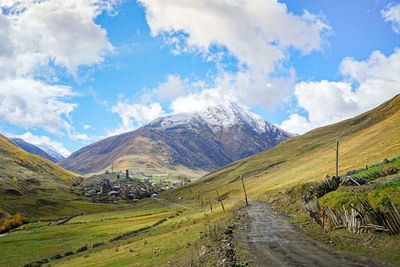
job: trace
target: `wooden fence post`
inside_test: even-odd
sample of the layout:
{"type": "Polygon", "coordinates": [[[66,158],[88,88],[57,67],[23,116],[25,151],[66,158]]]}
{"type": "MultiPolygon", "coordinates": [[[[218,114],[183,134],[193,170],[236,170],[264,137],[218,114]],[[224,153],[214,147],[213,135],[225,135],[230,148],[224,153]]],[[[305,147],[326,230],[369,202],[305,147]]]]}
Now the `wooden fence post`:
{"type": "Polygon", "coordinates": [[[244,183],[243,177],[241,174],[240,176],[242,183],[245,196],[246,207],[247,205],[248,207],[248,202],[247,195],[244,183]]]}
{"type": "Polygon", "coordinates": [[[218,200],[220,203],[224,212],[226,213],[226,212],[223,205],[222,199],[221,199],[219,194],[217,190],[216,191],[218,198],[218,200]]]}

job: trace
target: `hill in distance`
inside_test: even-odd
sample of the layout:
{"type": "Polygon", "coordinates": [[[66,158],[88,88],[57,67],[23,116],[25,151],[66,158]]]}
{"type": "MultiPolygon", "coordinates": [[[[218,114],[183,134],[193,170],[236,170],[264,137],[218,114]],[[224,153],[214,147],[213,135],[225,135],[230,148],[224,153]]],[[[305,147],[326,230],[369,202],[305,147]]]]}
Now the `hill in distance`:
{"type": "Polygon", "coordinates": [[[46,152],[37,146],[34,145],[27,142],[20,138],[11,138],[10,140],[12,141],[21,148],[27,152],[32,154],[40,156],[49,160],[55,163],[57,163],[59,160],[46,152]]]}
{"type": "Polygon", "coordinates": [[[210,107],[201,112],[182,113],[159,118],[135,131],[107,138],[81,149],[59,163],[64,168],[82,174],[100,173],[111,169],[123,171],[127,168],[133,172],[142,172],[148,174],[184,175],[195,178],[240,159],[251,156],[275,146],[293,135],[267,122],[257,115],[245,110],[236,104],[232,103],[226,107],[221,105],[210,107]]]}

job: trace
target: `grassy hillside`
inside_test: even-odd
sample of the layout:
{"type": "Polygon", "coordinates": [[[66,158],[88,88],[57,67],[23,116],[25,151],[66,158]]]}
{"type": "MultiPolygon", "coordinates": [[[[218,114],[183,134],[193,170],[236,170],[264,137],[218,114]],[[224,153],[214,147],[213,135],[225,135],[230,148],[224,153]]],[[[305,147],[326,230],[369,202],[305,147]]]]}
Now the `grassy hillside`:
{"type": "Polygon", "coordinates": [[[66,170],[46,159],[39,156],[28,153],[23,150],[17,146],[11,141],[4,136],[0,134],[0,151],[4,152],[13,158],[17,164],[32,170],[45,174],[53,175],[63,179],[66,183],[70,185],[74,183],[79,182],[79,175],[66,170]]]}
{"type": "Polygon", "coordinates": [[[27,153],[18,147],[4,136],[0,134],[0,224],[9,216],[19,212],[31,220],[38,219],[42,217],[54,217],[68,215],[72,215],[83,212],[95,212],[119,208],[105,205],[91,203],[76,190],[71,185],[80,181],[82,178],[76,174],[65,170],[53,163],[41,157],[27,153]]]}

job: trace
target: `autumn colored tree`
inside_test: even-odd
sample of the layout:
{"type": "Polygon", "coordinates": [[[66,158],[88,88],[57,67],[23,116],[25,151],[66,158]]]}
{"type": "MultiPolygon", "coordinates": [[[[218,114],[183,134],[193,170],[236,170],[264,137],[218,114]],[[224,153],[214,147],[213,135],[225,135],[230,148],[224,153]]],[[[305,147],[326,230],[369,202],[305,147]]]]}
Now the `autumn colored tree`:
{"type": "Polygon", "coordinates": [[[18,212],[11,218],[6,220],[0,228],[0,233],[8,232],[10,230],[18,227],[28,222],[28,219],[24,217],[18,212]]]}

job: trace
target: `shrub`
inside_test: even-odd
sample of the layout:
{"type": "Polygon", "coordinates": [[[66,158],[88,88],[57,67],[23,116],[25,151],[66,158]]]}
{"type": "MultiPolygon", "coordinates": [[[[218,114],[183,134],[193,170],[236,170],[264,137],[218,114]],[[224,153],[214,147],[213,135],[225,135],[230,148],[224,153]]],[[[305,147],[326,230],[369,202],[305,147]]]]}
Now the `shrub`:
{"type": "Polygon", "coordinates": [[[399,171],[398,169],[392,166],[387,166],[383,168],[382,171],[383,176],[395,174],[399,171]]]}
{"type": "Polygon", "coordinates": [[[20,213],[16,213],[12,218],[6,220],[0,228],[0,233],[8,232],[10,230],[18,227],[28,222],[28,219],[20,215],[20,213]]]}

